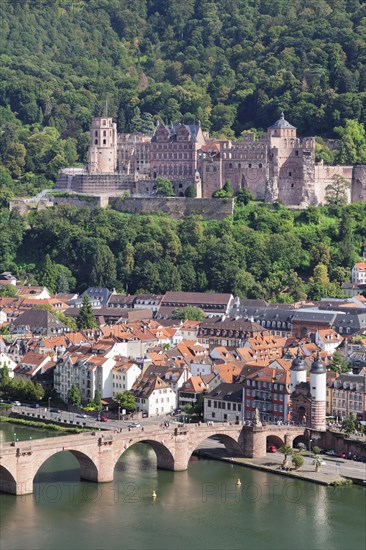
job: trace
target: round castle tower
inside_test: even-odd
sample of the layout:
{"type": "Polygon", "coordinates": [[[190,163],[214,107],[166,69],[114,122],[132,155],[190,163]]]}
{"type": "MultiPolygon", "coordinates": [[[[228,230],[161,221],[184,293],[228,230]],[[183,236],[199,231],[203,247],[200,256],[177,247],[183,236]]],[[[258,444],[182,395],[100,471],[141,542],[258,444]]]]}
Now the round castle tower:
{"type": "Polygon", "coordinates": [[[292,363],[290,370],[290,383],[289,388],[290,394],[294,392],[298,384],[303,383],[301,382],[306,382],[307,372],[306,366],[300,355],[300,351],[298,350],[297,354],[292,363]]]}
{"type": "Polygon", "coordinates": [[[90,133],[90,142],[88,154],[88,173],[112,173],[116,172],[117,164],[117,130],[116,123],[113,123],[113,119],[105,116],[93,118],[90,133]]]}
{"type": "Polygon", "coordinates": [[[321,360],[318,352],[316,357],[311,366],[310,373],[311,412],[311,420],[310,424],[311,428],[321,431],[326,431],[326,368],[324,364],[321,360]]]}

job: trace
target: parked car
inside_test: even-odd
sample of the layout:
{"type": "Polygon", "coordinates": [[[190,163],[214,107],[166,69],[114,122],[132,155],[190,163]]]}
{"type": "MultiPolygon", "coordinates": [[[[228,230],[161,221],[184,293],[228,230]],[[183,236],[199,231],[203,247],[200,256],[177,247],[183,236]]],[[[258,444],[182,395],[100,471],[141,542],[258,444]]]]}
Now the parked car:
{"type": "Polygon", "coordinates": [[[101,415],[99,419],[101,422],[107,422],[108,420],[108,418],[106,416],[102,415],[101,415]]]}
{"type": "Polygon", "coordinates": [[[326,455],[331,456],[337,456],[337,454],[335,450],[329,450],[325,452],[326,455]]]}
{"type": "Polygon", "coordinates": [[[335,455],[339,458],[341,458],[346,459],[347,457],[346,453],[342,452],[339,452],[335,455]]]}
{"type": "Polygon", "coordinates": [[[267,453],[273,453],[277,452],[278,449],[277,448],[275,445],[269,445],[267,448],[267,453]]]}
{"type": "Polygon", "coordinates": [[[140,423],[136,422],[131,422],[128,426],[128,428],[135,428],[140,427],[140,423]]]}
{"type": "Polygon", "coordinates": [[[39,403],[34,403],[36,404],[31,404],[30,407],[33,408],[37,408],[35,409],[39,408],[40,408],[40,407],[39,403]]]}
{"type": "Polygon", "coordinates": [[[21,403],[18,401],[13,401],[12,404],[14,406],[21,406],[21,403]]]}

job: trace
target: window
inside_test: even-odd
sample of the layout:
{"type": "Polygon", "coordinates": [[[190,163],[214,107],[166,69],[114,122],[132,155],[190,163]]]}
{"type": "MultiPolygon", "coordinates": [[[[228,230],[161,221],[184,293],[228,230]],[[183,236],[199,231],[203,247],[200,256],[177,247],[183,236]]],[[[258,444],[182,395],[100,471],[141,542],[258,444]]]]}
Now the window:
{"type": "Polygon", "coordinates": [[[208,407],[211,407],[211,400],[208,400],[207,403],[208,407]]]}

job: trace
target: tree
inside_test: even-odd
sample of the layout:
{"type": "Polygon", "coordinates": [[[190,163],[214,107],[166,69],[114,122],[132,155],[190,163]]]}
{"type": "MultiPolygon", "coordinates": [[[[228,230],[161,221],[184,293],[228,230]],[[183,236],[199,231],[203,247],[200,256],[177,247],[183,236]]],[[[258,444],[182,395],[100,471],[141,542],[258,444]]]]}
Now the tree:
{"type": "Polygon", "coordinates": [[[288,466],[288,461],[287,459],[288,457],[293,455],[293,451],[292,447],[288,445],[284,445],[277,450],[284,455],[284,459],[282,465],[283,468],[287,468],[288,466]]]}
{"type": "Polygon", "coordinates": [[[232,185],[230,180],[226,180],[226,181],[222,189],[220,189],[214,192],[212,196],[214,198],[231,198],[233,195],[233,190],[232,185]]]}
{"type": "Polygon", "coordinates": [[[300,454],[293,454],[292,458],[292,462],[295,468],[295,470],[298,470],[304,463],[304,457],[300,454]]]}
{"type": "Polygon", "coordinates": [[[329,247],[326,243],[318,243],[311,248],[310,253],[311,258],[311,262],[313,266],[320,264],[327,266],[329,265],[331,259],[331,255],[329,247]]]}
{"type": "Polygon", "coordinates": [[[94,393],[93,404],[95,408],[97,411],[101,411],[103,407],[102,402],[101,395],[98,389],[96,389],[94,393]]]}
{"type": "Polygon", "coordinates": [[[322,138],[316,136],[315,141],[315,156],[316,162],[323,161],[325,165],[333,165],[335,162],[335,154],[326,144],[322,138]]]}
{"type": "Polygon", "coordinates": [[[337,351],[335,351],[329,364],[330,369],[335,372],[339,374],[346,372],[348,372],[349,368],[349,361],[345,358],[337,351]]]}
{"type": "Polygon", "coordinates": [[[136,400],[134,394],[130,391],[124,391],[116,394],[116,400],[121,408],[127,410],[125,411],[131,412],[135,410],[136,406],[136,400]]]}
{"type": "Polygon", "coordinates": [[[196,187],[193,185],[189,185],[185,191],[184,195],[185,195],[186,198],[196,198],[196,187]]]}
{"type": "Polygon", "coordinates": [[[159,177],[155,180],[156,184],[157,196],[171,197],[175,196],[175,194],[173,186],[171,181],[165,178],[159,177]]]}
{"type": "Polygon", "coordinates": [[[243,188],[239,190],[235,196],[236,202],[241,204],[246,205],[251,201],[255,200],[255,196],[250,190],[246,188],[243,188]]]}
{"type": "Polygon", "coordinates": [[[82,398],[81,397],[81,393],[78,387],[74,384],[72,384],[68,392],[67,401],[70,405],[79,406],[81,405],[82,398]]]}
{"type": "Polygon", "coordinates": [[[345,127],[337,127],[333,130],[341,136],[340,146],[337,155],[337,161],[342,164],[366,164],[366,131],[364,125],[356,120],[348,119],[346,121],[345,127]]]}
{"type": "Polygon", "coordinates": [[[204,411],[204,392],[198,394],[196,401],[196,402],[193,407],[193,412],[198,415],[203,415],[204,411]]]}
{"type": "Polygon", "coordinates": [[[17,289],[14,285],[10,284],[6,284],[0,287],[0,296],[7,297],[15,297],[17,294],[17,289]]]}
{"type": "Polygon", "coordinates": [[[0,369],[0,384],[1,389],[5,392],[9,385],[11,380],[8,367],[6,365],[0,369]]]}
{"type": "Polygon", "coordinates": [[[187,306],[184,308],[178,308],[173,310],[172,315],[173,319],[187,320],[196,321],[202,321],[206,318],[205,313],[202,309],[194,306],[187,306]]]}
{"type": "Polygon", "coordinates": [[[332,178],[333,182],[326,186],[325,198],[328,204],[338,206],[346,204],[348,202],[347,191],[350,187],[349,181],[339,174],[335,174],[332,178]]]}
{"type": "Polygon", "coordinates": [[[52,293],[56,292],[57,284],[57,272],[56,265],[52,261],[49,255],[50,254],[46,254],[45,258],[42,272],[40,278],[40,283],[48,289],[52,293]]]}
{"type": "Polygon", "coordinates": [[[339,233],[338,237],[339,239],[338,264],[346,267],[351,268],[357,260],[357,255],[355,251],[355,244],[354,225],[352,217],[349,211],[343,209],[341,219],[339,227],[339,233]]]}
{"type": "Polygon", "coordinates": [[[84,294],[81,308],[79,313],[76,319],[77,329],[88,329],[95,328],[97,325],[93,312],[92,305],[89,296],[86,294],[84,294]]]}
{"type": "Polygon", "coordinates": [[[356,432],[357,423],[355,418],[353,414],[351,413],[342,423],[341,428],[348,436],[356,432]]]}

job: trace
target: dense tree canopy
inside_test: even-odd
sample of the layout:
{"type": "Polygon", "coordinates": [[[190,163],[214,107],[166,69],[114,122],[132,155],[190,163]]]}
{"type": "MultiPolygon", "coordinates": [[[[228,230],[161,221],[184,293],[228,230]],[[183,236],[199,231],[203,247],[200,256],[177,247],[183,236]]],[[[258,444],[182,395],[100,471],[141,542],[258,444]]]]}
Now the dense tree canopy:
{"type": "MultiPolygon", "coordinates": [[[[1,4],[0,74],[0,162],[6,171],[10,192],[14,192],[12,181],[18,180],[17,191],[26,194],[50,185],[58,170],[63,166],[85,161],[91,116],[100,114],[107,99],[109,112],[117,121],[120,131],[151,131],[158,120],[172,122],[200,120],[205,130],[232,138],[251,128],[264,129],[277,118],[281,108],[301,134],[340,138],[342,144],[337,160],[343,163],[365,162],[366,78],[366,6],[363,0],[216,0],[55,0],[13,0],[1,4]]],[[[318,157],[332,163],[334,156],[324,143],[318,145],[318,157]]]]}
{"type": "MultiPolygon", "coordinates": [[[[302,299],[305,292],[315,299],[327,294],[334,297],[341,296],[340,284],[349,280],[350,270],[362,251],[362,245],[366,238],[366,205],[361,203],[343,206],[310,207],[305,211],[293,211],[279,204],[272,205],[250,200],[248,204],[236,203],[234,216],[221,221],[203,221],[198,217],[189,217],[182,220],[174,220],[160,213],[153,215],[131,215],[108,209],[81,209],[71,206],[61,206],[33,213],[25,220],[5,209],[0,210],[0,221],[2,232],[0,251],[0,270],[13,270],[16,276],[51,286],[52,291],[61,287],[81,291],[90,286],[102,286],[128,293],[146,292],[163,293],[168,290],[231,292],[238,296],[286,302],[302,299]]],[[[77,322],[81,329],[92,326],[96,322],[90,312],[90,304],[84,304],[77,322]]]]}

